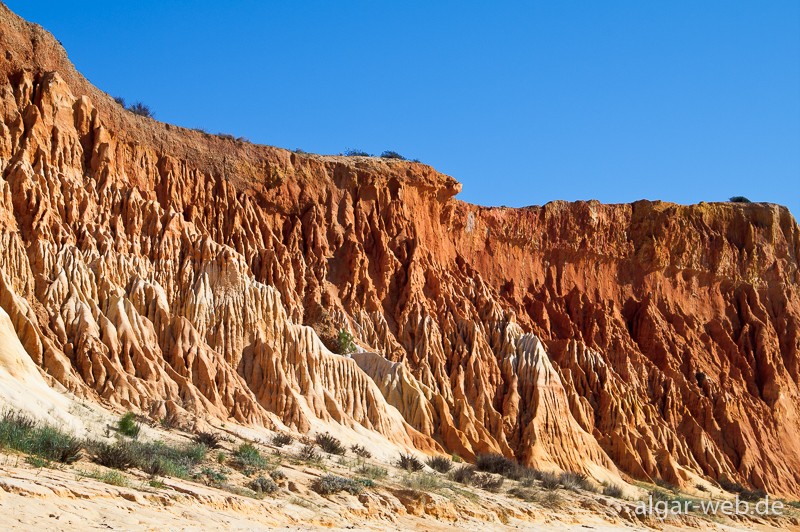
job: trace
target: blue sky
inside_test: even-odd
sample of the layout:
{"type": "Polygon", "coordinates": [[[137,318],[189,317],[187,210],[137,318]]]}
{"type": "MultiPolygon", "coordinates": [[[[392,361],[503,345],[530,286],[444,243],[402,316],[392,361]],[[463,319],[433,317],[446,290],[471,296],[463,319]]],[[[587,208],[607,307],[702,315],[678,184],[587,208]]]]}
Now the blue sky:
{"type": "Polygon", "coordinates": [[[12,10],[52,31],[87,78],[108,93],[147,103],[162,121],[247,137],[255,142],[321,153],[338,153],[350,147],[377,153],[389,148],[437,167],[465,184],[459,198],[479,204],[518,206],[540,204],[556,199],[626,202],[644,198],[687,203],[724,200],[733,195],[788,205],[795,215],[800,211],[800,2],[793,0],[747,1],[630,1],[472,2],[194,1],[82,2],[6,0],[12,10]]]}

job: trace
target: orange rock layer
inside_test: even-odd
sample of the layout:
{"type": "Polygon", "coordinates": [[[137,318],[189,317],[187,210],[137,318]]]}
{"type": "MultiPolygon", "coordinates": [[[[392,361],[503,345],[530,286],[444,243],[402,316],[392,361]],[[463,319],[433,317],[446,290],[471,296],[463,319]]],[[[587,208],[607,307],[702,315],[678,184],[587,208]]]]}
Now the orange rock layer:
{"type": "Polygon", "coordinates": [[[358,157],[321,157],[244,143],[160,123],[128,113],[79,75],[52,36],[0,7],[0,103],[0,303],[25,351],[51,382],[87,398],[160,416],[168,410],[306,432],[327,422],[375,432],[401,445],[471,457],[480,452],[499,452],[536,466],[584,471],[599,479],[623,472],[635,478],[682,483],[725,476],[775,493],[800,495],[800,399],[799,227],[786,208],[763,204],[704,204],[688,207],[648,202],[620,205],[557,202],[523,209],[484,208],[458,201],[459,183],[421,163],[358,157]],[[321,341],[322,330],[351,329],[362,351],[351,356],[334,355],[321,341]]]}

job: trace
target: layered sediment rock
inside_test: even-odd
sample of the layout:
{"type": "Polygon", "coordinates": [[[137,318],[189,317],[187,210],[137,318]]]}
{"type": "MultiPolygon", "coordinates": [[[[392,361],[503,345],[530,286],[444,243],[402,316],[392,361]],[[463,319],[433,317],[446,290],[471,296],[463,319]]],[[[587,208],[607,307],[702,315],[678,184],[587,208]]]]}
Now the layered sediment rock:
{"type": "Polygon", "coordinates": [[[52,382],[84,397],[158,416],[169,410],[307,432],[327,422],[373,431],[401,445],[471,457],[480,452],[500,452],[533,465],[583,471],[597,478],[614,477],[618,469],[636,478],[685,483],[697,475],[716,479],[724,475],[778,493],[800,493],[800,441],[794,438],[800,405],[798,227],[786,208],[762,204],[705,204],[688,207],[648,202],[625,205],[556,202],[526,209],[482,208],[454,199],[461,185],[424,164],[393,160],[297,154],[178,128],[128,113],[78,75],[53,37],[0,7],[0,77],[0,302],[28,356],[52,382]],[[362,351],[347,357],[331,353],[316,334],[323,329],[351,329],[362,351]]]}

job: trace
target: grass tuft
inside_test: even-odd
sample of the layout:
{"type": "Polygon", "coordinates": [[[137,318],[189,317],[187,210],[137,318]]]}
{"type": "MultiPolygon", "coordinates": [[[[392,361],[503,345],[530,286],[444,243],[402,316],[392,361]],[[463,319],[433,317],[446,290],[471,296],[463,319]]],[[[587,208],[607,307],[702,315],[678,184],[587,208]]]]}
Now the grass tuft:
{"type": "Polygon", "coordinates": [[[322,450],[330,454],[341,455],[345,455],[346,449],[339,440],[328,433],[316,434],[315,441],[322,450]]]}
{"type": "Polygon", "coordinates": [[[259,471],[266,469],[269,464],[268,460],[260,453],[256,447],[248,443],[244,443],[237,448],[234,452],[230,463],[248,477],[259,471]]]}
{"type": "Polygon", "coordinates": [[[429,467],[440,473],[445,474],[451,470],[453,466],[453,462],[450,458],[441,456],[436,456],[428,459],[426,463],[429,467]]]}
{"type": "Polygon", "coordinates": [[[272,437],[271,441],[272,445],[280,448],[281,447],[292,444],[294,440],[289,434],[283,433],[277,433],[272,437]]]}
{"type": "Polygon", "coordinates": [[[421,460],[414,456],[410,454],[405,454],[401,453],[400,457],[396,463],[396,466],[409,472],[415,472],[420,471],[424,469],[424,465],[421,460]]]}
{"type": "Polygon", "coordinates": [[[193,441],[198,444],[204,445],[208,449],[217,449],[220,447],[221,437],[217,434],[209,432],[200,431],[193,437],[193,441]]]}
{"type": "Polygon", "coordinates": [[[603,495],[619,499],[623,498],[623,491],[622,487],[616,484],[608,483],[603,485],[602,493],[603,495]]]}
{"type": "Polygon", "coordinates": [[[11,411],[5,411],[0,419],[0,448],[8,448],[37,456],[46,460],[70,464],[80,459],[83,443],[75,437],[51,425],[39,425],[31,418],[19,412],[11,411]]]}
{"type": "Polygon", "coordinates": [[[358,444],[355,444],[350,447],[351,452],[355,455],[361,458],[371,458],[372,456],[371,452],[364,447],[358,444]]]}

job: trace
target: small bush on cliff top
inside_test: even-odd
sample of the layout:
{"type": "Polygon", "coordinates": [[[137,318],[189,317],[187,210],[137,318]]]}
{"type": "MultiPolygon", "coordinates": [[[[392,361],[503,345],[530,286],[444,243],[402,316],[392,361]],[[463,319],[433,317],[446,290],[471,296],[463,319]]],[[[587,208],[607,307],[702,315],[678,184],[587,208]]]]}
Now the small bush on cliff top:
{"type": "Polygon", "coordinates": [[[739,203],[751,203],[751,201],[747,198],[743,196],[734,196],[730,198],[729,199],[730,202],[739,203]]]}
{"type": "Polygon", "coordinates": [[[127,109],[134,114],[145,117],[149,118],[153,118],[154,114],[150,108],[146,105],[141,102],[136,102],[131,104],[127,109]]]}
{"type": "Polygon", "coordinates": [[[390,150],[386,150],[381,154],[381,158],[396,159],[402,160],[406,160],[406,158],[395,151],[390,150]]]}
{"type": "Polygon", "coordinates": [[[349,148],[344,151],[344,155],[349,156],[360,156],[371,157],[372,155],[365,151],[359,149],[349,148]]]}

